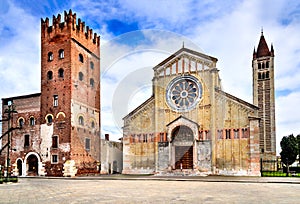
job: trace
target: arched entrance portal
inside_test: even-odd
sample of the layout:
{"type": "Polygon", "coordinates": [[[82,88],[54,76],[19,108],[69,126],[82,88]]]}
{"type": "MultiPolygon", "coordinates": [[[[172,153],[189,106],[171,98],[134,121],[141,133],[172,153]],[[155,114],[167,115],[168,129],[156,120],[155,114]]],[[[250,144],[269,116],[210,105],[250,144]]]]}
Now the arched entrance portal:
{"type": "Polygon", "coordinates": [[[30,176],[37,176],[38,174],[38,157],[37,159],[36,155],[32,154],[29,157],[28,155],[27,162],[27,175],[30,176]]]}
{"type": "Polygon", "coordinates": [[[22,176],[22,160],[20,159],[18,159],[17,163],[18,175],[21,176],[22,176]]]}
{"type": "Polygon", "coordinates": [[[193,169],[193,141],[194,135],[193,137],[193,132],[189,127],[182,125],[181,126],[177,126],[172,132],[171,143],[172,141],[173,149],[174,149],[175,169],[193,169]]]}

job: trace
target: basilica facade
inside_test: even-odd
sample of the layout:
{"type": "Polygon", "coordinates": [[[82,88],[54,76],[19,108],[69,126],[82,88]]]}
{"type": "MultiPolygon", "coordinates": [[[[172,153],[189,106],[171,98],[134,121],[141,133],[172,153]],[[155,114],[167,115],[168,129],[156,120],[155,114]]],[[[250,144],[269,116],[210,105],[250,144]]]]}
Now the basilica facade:
{"type": "Polygon", "coordinates": [[[239,175],[260,176],[260,158],[274,158],[276,153],[275,146],[275,117],[274,82],[274,51],[272,45],[270,51],[262,32],[258,48],[254,50],[252,62],[253,78],[253,104],[247,102],[224,91],[222,87],[216,58],[187,48],[183,47],[153,68],[154,75],[153,80],[153,93],[151,97],[123,118],[124,122],[123,133],[123,174],[145,174],[172,175],[177,174],[198,175],[202,174],[227,175],[239,175]]]}

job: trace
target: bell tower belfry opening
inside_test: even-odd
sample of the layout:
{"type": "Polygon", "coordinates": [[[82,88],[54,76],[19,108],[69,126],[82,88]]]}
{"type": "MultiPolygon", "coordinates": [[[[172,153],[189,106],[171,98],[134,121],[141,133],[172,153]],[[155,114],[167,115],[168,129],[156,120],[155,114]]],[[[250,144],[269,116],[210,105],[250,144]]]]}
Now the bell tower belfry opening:
{"type": "Polygon", "coordinates": [[[272,44],[270,51],[267,44],[262,31],[261,33],[260,40],[256,51],[254,47],[252,64],[253,76],[253,104],[259,107],[258,115],[260,119],[259,126],[260,131],[259,135],[260,145],[260,151],[262,155],[268,154],[275,156],[276,154],[276,134],[275,111],[275,98],[274,75],[274,50],[272,44]]]}

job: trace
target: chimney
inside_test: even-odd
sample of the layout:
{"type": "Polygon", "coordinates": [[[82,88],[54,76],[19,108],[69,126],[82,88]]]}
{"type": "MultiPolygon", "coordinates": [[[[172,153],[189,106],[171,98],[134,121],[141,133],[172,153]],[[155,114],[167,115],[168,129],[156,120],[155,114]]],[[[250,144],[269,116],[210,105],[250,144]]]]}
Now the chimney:
{"type": "Polygon", "coordinates": [[[105,140],[108,141],[109,141],[109,134],[105,134],[105,140]]]}

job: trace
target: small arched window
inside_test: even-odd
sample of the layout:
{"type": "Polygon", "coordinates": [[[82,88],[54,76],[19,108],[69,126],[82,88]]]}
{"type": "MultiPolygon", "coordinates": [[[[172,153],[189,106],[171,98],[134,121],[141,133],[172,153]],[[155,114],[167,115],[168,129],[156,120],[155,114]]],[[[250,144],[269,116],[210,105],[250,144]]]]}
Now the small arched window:
{"type": "Polygon", "coordinates": [[[52,71],[48,71],[47,74],[47,78],[48,80],[52,80],[53,78],[53,72],[52,71]]]}
{"type": "Polygon", "coordinates": [[[19,127],[23,127],[24,123],[24,119],[22,118],[21,117],[18,121],[19,127]]]}
{"type": "Polygon", "coordinates": [[[79,116],[78,121],[79,125],[84,125],[84,120],[83,116],[79,116]]]}
{"type": "Polygon", "coordinates": [[[49,124],[53,122],[53,118],[52,115],[48,115],[47,118],[47,123],[49,124]]]}
{"type": "Polygon", "coordinates": [[[83,78],[84,76],[82,72],[79,72],[79,80],[82,81],[83,81],[83,78]]]}
{"type": "Polygon", "coordinates": [[[59,79],[60,78],[64,78],[64,71],[61,67],[58,72],[59,79]]]}
{"type": "Polygon", "coordinates": [[[90,62],[90,68],[93,69],[94,69],[94,63],[92,62],[90,62]]]}
{"type": "Polygon", "coordinates": [[[81,54],[79,54],[79,61],[83,63],[84,62],[83,55],[81,54]]]}
{"type": "Polygon", "coordinates": [[[259,71],[258,75],[258,79],[261,79],[261,73],[259,71]]]}
{"type": "Polygon", "coordinates": [[[30,123],[30,126],[34,126],[35,125],[35,121],[34,117],[30,117],[30,121],[29,119],[30,123]]]}
{"type": "Polygon", "coordinates": [[[48,54],[48,61],[52,61],[53,59],[53,54],[54,53],[50,52],[48,54]]]}
{"type": "Polygon", "coordinates": [[[269,71],[267,71],[266,73],[266,77],[268,80],[269,76],[269,71]]]}
{"type": "Polygon", "coordinates": [[[95,128],[95,122],[93,120],[91,123],[91,127],[94,128],[95,128]]]}
{"type": "Polygon", "coordinates": [[[258,69],[261,69],[261,63],[258,63],[258,69]]]}
{"type": "Polygon", "coordinates": [[[64,51],[65,50],[61,49],[59,51],[59,59],[63,59],[64,57],[64,51]]]}
{"type": "Polygon", "coordinates": [[[269,68],[269,61],[267,61],[266,64],[266,68],[269,68]]]}
{"type": "Polygon", "coordinates": [[[265,79],[265,73],[263,71],[262,75],[262,79],[265,79]]]}
{"type": "Polygon", "coordinates": [[[90,86],[93,87],[94,87],[94,79],[92,77],[90,80],[90,86]]]}
{"type": "Polygon", "coordinates": [[[266,68],[265,67],[265,63],[263,61],[262,65],[262,69],[266,68]]]}

